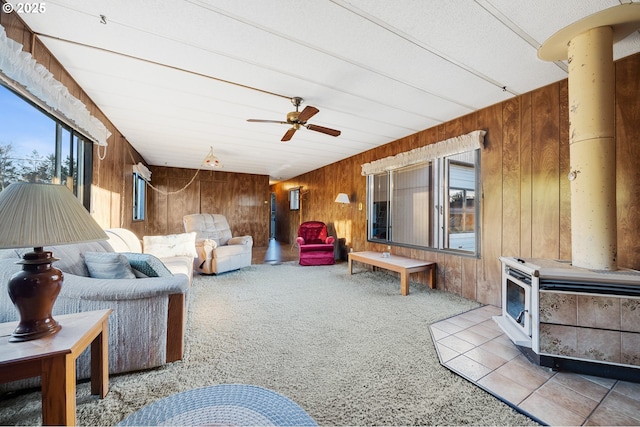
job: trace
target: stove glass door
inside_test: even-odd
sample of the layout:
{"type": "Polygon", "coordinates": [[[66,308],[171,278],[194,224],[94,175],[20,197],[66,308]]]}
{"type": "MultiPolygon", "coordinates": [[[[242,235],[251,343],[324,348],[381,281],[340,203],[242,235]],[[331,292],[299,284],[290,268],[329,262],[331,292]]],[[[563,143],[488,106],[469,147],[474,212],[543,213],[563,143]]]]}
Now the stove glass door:
{"type": "Polygon", "coordinates": [[[520,327],[526,335],[531,336],[530,315],[530,295],[531,287],[528,285],[510,277],[506,277],[506,311],[510,318],[520,327]]]}

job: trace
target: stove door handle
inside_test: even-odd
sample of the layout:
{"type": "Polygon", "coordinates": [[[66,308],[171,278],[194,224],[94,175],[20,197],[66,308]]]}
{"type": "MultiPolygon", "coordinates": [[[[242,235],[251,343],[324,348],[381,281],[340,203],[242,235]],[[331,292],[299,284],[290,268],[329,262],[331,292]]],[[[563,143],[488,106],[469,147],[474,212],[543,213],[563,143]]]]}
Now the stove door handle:
{"type": "Polygon", "coordinates": [[[525,313],[528,313],[528,310],[526,309],[524,310],[522,310],[518,315],[516,319],[516,322],[520,324],[522,323],[522,319],[523,319],[525,313]]]}

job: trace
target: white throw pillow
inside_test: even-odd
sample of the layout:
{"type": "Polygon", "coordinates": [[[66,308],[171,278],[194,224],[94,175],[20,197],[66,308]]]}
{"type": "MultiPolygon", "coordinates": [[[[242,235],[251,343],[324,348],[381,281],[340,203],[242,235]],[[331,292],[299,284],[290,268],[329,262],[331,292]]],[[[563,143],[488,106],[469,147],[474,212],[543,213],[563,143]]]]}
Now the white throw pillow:
{"type": "Polygon", "coordinates": [[[185,256],[195,258],[197,255],[195,246],[196,232],[186,233],[157,236],[143,236],[143,252],[146,253],[151,254],[159,258],[164,258],[176,256],[185,256]]]}

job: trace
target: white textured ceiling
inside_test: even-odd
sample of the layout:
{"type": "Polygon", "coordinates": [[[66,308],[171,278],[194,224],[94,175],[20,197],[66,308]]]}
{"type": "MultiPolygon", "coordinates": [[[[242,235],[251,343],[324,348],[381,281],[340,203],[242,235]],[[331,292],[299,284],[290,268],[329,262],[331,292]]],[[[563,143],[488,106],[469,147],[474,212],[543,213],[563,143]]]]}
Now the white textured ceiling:
{"type": "MultiPolygon", "coordinates": [[[[149,164],[198,169],[211,146],[224,165],[224,171],[269,175],[272,180],[287,179],[567,77],[565,64],[539,61],[536,50],[547,38],[570,23],[629,0],[157,0],[47,0],[45,13],[20,15],[104,113],[149,164]],[[302,108],[309,104],[321,110],[308,122],[343,131],[339,138],[301,128],[287,144],[279,141],[289,127],[281,124],[249,123],[247,119],[285,120],[287,112],[294,110],[290,97],[304,97],[302,108]]],[[[636,32],[614,46],[615,60],[640,51],[640,33],[636,32]]]]}

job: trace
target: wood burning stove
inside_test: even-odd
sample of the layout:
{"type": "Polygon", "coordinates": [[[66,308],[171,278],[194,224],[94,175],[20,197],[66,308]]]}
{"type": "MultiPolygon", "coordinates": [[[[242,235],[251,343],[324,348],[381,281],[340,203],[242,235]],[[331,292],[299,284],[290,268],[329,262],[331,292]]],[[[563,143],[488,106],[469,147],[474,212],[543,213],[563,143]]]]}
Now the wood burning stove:
{"type": "Polygon", "coordinates": [[[597,271],[573,267],[569,262],[544,259],[524,259],[501,256],[502,270],[502,315],[494,318],[504,332],[533,363],[559,370],[567,370],[601,376],[640,381],[640,272],[633,270],[597,271]]]}
{"type": "Polygon", "coordinates": [[[537,295],[539,287],[539,266],[518,258],[501,257],[502,267],[502,305],[503,311],[502,316],[496,316],[494,319],[505,333],[516,345],[536,351],[538,342],[538,310],[537,295]]]}

